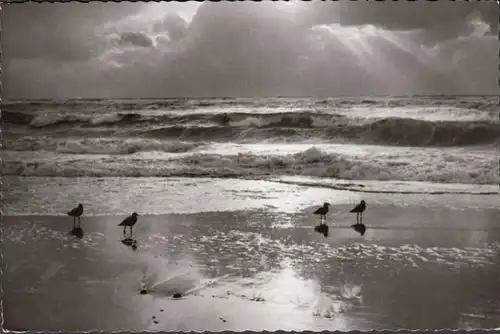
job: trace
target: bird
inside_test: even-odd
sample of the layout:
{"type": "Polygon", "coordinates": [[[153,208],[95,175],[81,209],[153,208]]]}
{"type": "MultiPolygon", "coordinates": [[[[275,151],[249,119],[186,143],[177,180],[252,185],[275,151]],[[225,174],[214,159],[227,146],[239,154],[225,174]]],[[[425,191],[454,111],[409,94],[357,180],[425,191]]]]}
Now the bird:
{"type": "Polygon", "coordinates": [[[330,204],[326,202],[325,202],[322,207],[321,207],[314,212],[313,214],[317,214],[320,215],[321,222],[319,223],[321,224],[325,224],[326,216],[327,212],[328,214],[330,204]]]}
{"type": "Polygon", "coordinates": [[[349,211],[352,213],[356,213],[357,223],[357,224],[361,224],[362,222],[362,213],[365,211],[366,207],[366,203],[364,200],[360,200],[362,201],[351,210],[349,211]]]}
{"type": "Polygon", "coordinates": [[[78,226],[80,226],[80,217],[83,213],[83,206],[82,204],[78,204],[78,206],[67,213],[68,215],[73,217],[74,219],[74,227],[72,228],[76,228],[76,221],[78,217],[78,226]]]}
{"type": "Polygon", "coordinates": [[[136,223],[138,214],[134,212],[135,213],[133,213],[122,221],[118,226],[123,226],[123,231],[124,237],[126,232],[126,229],[127,225],[130,229],[131,237],[132,235],[132,229],[133,227],[136,223]]]}

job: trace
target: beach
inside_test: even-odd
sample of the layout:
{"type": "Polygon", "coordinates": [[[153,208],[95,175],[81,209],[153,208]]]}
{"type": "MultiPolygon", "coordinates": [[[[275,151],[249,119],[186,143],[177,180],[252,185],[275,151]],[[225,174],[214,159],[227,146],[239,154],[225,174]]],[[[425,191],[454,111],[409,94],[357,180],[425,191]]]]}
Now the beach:
{"type": "Polygon", "coordinates": [[[419,96],[415,97],[162,99],[8,101],[3,103],[2,191],[3,287],[4,328],[12,330],[97,331],[343,330],[500,328],[500,232],[498,154],[498,99],[494,97],[419,96]],[[133,232],[137,248],[124,242],[123,229],[117,225],[135,211],[139,216],[133,232]],[[314,232],[320,218],[312,213],[326,202],[330,203],[328,236],[314,232]],[[356,223],[356,215],[348,212],[363,199],[368,204],[362,218],[367,230],[363,236],[350,226],[356,223]],[[66,214],[82,203],[81,234],[71,232],[74,220],[66,214]]]}
{"type": "Polygon", "coordinates": [[[362,1],[307,2],[294,0],[215,4],[209,1],[70,4],[27,4],[2,7],[2,83],[0,157],[1,328],[14,333],[110,332],[334,331],[500,330],[500,129],[498,65],[498,1],[452,3],[422,1],[413,5],[362,1]]]}
{"type": "MultiPolygon", "coordinates": [[[[303,209],[296,211],[269,207],[264,196],[272,197],[272,183],[266,188],[259,183],[252,195],[257,199],[242,205],[237,199],[246,192],[237,186],[242,180],[212,180],[201,189],[218,189],[220,196],[212,198],[211,207],[224,203],[226,211],[199,211],[197,201],[189,202],[180,213],[141,215],[134,232],[139,247],[135,250],[121,243],[123,230],[117,226],[125,215],[106,215],[106,204],[98,198],[87,206],[90,213],[80,220],[84,235],[80,240],[68,233],[73,227],[71,217],[50,214],[6,216],[3,220],[4,260],[4,328],[23,330],[133,330],[197,331],[246,330],[337,330],[479,328],[494,328],[500,325],[500,300],[497,293],[500,280],[499,212],[483,196],[439,195],[364,194],[327,189],[319,197],[330,198],[331,206],[327,222],[331,229],[327,238],[312,229],[319,221],[307,199],[307,187],[284,185],[276,190],[282,196],[288,186],[288,195],[282,200],[303,209]],[[349,227],[356,217],[348,212],[359,198],[364,198],[369,205],[363,221],[368,227],[363,237],[349,227]],[[173,298],[174,293],[182,293],[181,299],[173,298]],[[141,296],[140,289],[146,289],[149,293],[141,296]]],[[[164,200],[153,197],[149,205],[153,207],[164,200]]],[[[42,187],[32,187],[34,201],[42,187]]],[[[180,189],[181,180],[177,180],[176,189],[189,193],[188,187],[180,189]]],[[[79,180],[82,190],[89,183],[79,180]]],[[[174,194],[170,204],[177,205],[174,194]]]]}

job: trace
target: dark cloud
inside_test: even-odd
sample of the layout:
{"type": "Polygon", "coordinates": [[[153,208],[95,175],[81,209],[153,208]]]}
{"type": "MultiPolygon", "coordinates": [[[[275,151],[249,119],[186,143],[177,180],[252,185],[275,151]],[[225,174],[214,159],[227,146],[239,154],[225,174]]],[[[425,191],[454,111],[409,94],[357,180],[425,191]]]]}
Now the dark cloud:
{"type": "Polygon", "coordinates": [[[465,23],[467,16],[476,13],[495,28],[498,23],[497,6],[495,1],[478,1],[474,2],[441,0],[443,1],[378,1],[374,3],[367,1],[314,2],[306,4],[301,4],[302,9],[307,12],[304,19],[309,25],[338,23],[344,26],[353,26],[369,24],[391,30],[411,30],[415,29],[438,30],[449,25],[454,26],[465,23]]]}
{"type": "Polygon", "coordinates": [[[3,58],[44,58],[62,61],[84,61],[102,52],[105,47],[104,43],[95,36],[94,31],[96,26],[110,20],[116,20],[125,17],[138,10],[145,4],[141,3],[124,3],[117,6],[110,3],[92,2],[94,3],[67,3],[41,4],[37,3],[7,4],[2,6],[2,23],[3,27],[2,42],[4,49],[3,58]]]}
{"type": "Polygon", "coordinates": [[[4,45],[9,60],[8,71],[4,77],[4,88],[7,96],[115,96],[126,97],[191,96],[319,95],[426,94],[465,93],[472,94],[497,93],[498,41],[491,33],[490,24],[496,25],[497,8],[490,3],[428,2],[347,2],[301,2],[295,5],[269,2],[203,2],[190,22],[181,15],[181,3],[176,3],[155,17],[141,16],[141,8],[129,3],[112,4],[108,7],[72,4],[60,4],[55,14],[49,10],[53,4],[44,4],[43,11],[24,10],[18,13],[13,9],[3,12],[7,22],[4,45]],[[11,33],[20,22],[29,22],[16,33],[11,33]],[[125,48],[124,43],[141,47],[125,48]]]}
{"type": "MultiPolygon", "coordinates": [[[[61,70],[63,64],[79,62],[85,62],[99,55],[106,50],[108,42],[95,34],[95,28],[109,21],[118,20],[136,12],[146,4],[142,3],[125,3],[118,5],[110,3],[95,2],[89,3],[34,3],[29,2],[18,4],[2,4],[2,66],[4,74],[3,79],[5,87],[4,96],[11,94],[21,94],[27,96],[37,95],[37,90],[44,91],[52,87],[56,90],[57,83],[49,84],[57,72],[61,70]],[[41,67],[27,66],[29,64],[39,64],[41,67]],[[48,72],[43,75],[35,75],[41,72],[48,72]],[[51,67],[51,71],[44,70],[51,67]]],[[[62,82],[61,86],[68,85],[62,82]]]]}
{"type": "Polygon", "coordinates": [[[153,46],[153,39],[144,33],[140,32],[125,32],[120,35],[120,36],[118,40],[118,45],[140,47],[149,48],[153,46]]]}
{"type": "Polygon", "coordinates": [[[366,1],[313,2],[309,4],[301,4],[302,9],[307,14],[303,15],[302,21],[305,26],[324,24],[338,24],[346,26],[373,25],[390,31],[408,31],[413,30],[418,31],[420,44],[433,44],[468,34],[474,29],[470,23],[471,19],[478,19],[488,24],[491,29],[488,33],[496,36],[498,28],[498,7],[495,1],[457,1],[441,0],[439,1],[378,1],[374,3],[366,1]]]}

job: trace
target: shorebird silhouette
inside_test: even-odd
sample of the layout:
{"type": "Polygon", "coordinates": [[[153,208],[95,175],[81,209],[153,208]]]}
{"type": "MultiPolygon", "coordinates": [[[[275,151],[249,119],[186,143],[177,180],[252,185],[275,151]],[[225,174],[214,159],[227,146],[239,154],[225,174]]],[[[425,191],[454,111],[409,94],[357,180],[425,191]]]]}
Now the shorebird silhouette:
{"type": "Polygon", "coordinates": [[[125,237],[126,231],[126,230],[127,225],[130,229],[130,235],[132,238],[133,232],[133,227],[136,223],[138,214],[134,212],[134,213],[123,220],[118,226],[123,226],[123,233],[125,237]]]}
{"type": "Polygon", "coordinates": [[[320,224],[325,224],[326,218],[326,214],[328,213],[330,204],[326,202],[325,202],[322,207],[321,207],[314,212],[313,214],[317,214],[320,215],[320,224]]]}
{"type": "Polygon", "coordinates": [[[83,213],[83,206],[82,204],[78,204],[78,206],[67,213],[68,215],[73,217],[74,219],[74,224],[73,228],[76,228],[76,221],[78,217],[78,226],[80,226],[80,218],[83,213]]]}
{"type": "Polygon", "coordinates": [[[351,210],[349,211],[352,213],[356,213],[357,220],[357,224],[361,224],[362,222],[362,213],[365,211],[366,207],[366,203],[364,200],[360,200],[362,201],[351,210]]]}

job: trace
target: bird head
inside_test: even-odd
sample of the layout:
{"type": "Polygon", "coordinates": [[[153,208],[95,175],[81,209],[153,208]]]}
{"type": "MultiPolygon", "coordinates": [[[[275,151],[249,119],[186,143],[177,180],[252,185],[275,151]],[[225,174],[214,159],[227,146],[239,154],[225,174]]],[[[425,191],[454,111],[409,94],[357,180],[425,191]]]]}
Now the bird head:
{"type": "Polygon", "coordinates": [[[78,204],[78,207],[81,208],[84,206],[82,204],[78,204]]]}
{"type": "Polygon", "coordinates": [[[135,212],[131,214],[133,215],[132,216],[136,217],[139,215],[135,212]]]}
{"type": "Polygon", "coordinates": [[[361,204],[366,205],[366,202],[363,200],[361,200],[361,204]]]}
{"type": "Polygon", "coordinates": [[[326,207],[330,206],[330,203],[326,202],[325,202],[323,206],[326,207]]]}

